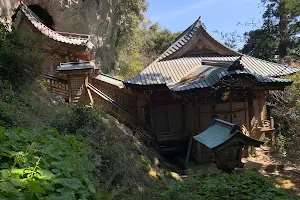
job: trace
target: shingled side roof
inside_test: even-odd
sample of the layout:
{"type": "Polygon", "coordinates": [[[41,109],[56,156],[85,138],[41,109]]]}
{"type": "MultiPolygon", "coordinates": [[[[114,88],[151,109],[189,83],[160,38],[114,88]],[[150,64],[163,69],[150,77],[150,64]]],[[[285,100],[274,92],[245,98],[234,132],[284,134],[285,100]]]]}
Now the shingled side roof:
{"type": "MultiPolygon", "coordinates": [[[[181,80],[192,69],[201,67],[206,62],[216,61],[216,62],[227,62],[230,64],[240,57],[236,56],[226,56],[204,55],[196,54],[198,55],[191,55],[176,59],[168,60],[166,61],[154,62],[137,75],[134,77],[123,82],[128,84],[143,85],[149,85],[170,84],[175,83],[181,80]]],[[[291,74],[298,71],[300,69],[286,66],[282,66],[278,64],[261,60],[253,57],[247,56],[242,56],[241,63],[246,69],[253,73],[267,77],[276,77],[287,74],[291,74]]]]}
{"type": "Polygon", "coordinates": [[[270,77],[265,77],[261,75],[252,72],[248,69],[244,68],[235,70],[230,70],[230,68],[205,65],[203,65],[196,70],[199,72],[191,72],[188,76],[183,78],[182,80],[175,84],[169,84],[167,85],[170,90],[177,92],[190,90],[195,89],[199,89],[216,86],[220,81],[231,77],[238,76],[242,75],[243,77],[247,77],[255,81],[252,83],[257,86],[264,86],[269,85],[276,86],[285,85],[283,86],[291,85],[293,81],[286,79],[282,79],[270,77]]]}

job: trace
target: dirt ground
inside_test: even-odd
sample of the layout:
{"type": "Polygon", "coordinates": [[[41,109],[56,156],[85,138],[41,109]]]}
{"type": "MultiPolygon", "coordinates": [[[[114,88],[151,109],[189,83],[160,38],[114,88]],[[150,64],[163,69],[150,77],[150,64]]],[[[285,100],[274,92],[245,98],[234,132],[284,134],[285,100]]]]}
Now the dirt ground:
{"type": "Polygon", "coordinates": [[[272,152],[269,147],[263,147],[259,148],[256,148],[255,152],[255,156],[250,157],[242,159],[245,164],[245,169],[257,170],[259,172],[270,179],[270,180],[276,184],[276,186],[284,188],[288,193],[296,197],[300,197],[300,165],[299,158],[300,160],[300,155],[296,158],[289,158],[281,156],[279,154],[272,152]]]}

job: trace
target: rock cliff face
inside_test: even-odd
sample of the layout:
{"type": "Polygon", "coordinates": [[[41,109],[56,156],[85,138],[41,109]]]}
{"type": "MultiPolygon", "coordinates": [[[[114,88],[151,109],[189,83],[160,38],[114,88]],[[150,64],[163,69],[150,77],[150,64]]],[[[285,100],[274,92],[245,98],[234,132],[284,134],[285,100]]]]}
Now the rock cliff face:
{"type": "MultiPolygon", "coordinates": [[[[51,28],[58,31],[77,33],[94,35],[93,40],[96,52],[96,59],[98,62],[102,71],[107,72],[113,68],[115,64],[115,47],[118,16],[118,0],[22,0],[28,6],[33,5],[37,5],[46,11],[53,19],[53,25],[51,28]]],[[[4,22],[11,26],[13,20],[12,19],[19,5],[19,0],[0,0],[0,21],[4,22]]]]}

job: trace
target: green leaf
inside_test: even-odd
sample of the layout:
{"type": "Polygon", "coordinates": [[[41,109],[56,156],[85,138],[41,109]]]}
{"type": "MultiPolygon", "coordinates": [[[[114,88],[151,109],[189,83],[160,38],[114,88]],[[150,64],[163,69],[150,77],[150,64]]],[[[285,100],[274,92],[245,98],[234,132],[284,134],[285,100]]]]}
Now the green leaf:
{"type": "Polygon", "coordinates": [[[11,169],[11,173],[16,175],[23,176],[25,173],[26,169],[25,168],[23,169],[11,169]]]}
{"type": "Polygon", "coordinates": [[[1,178],[5,180],[9,178],[11,176],[11,172],[7,169],[2,170],[0,171],[1,177],[1,178]]]}
{"type": "Polygon", "coordinates": [[[56,179],[51,183],[55,184],[59,184],[63,186],[71,188],[76,190],[82,187],[83,187],[83,186],[80,180],[76,178],[59,178],[61,179],[56,179]]]}
{"type": "Polygon", "coordinates": [[[44,150],[43,148],[43,153],[51,157],[52,158],[58,159],[63,154],[63,150],[62,152],[61,149],[56,146],[54,144],[52,145],[47,146],[44,150]]]}
{"type": "Polygon", "coordinates": [[[44,194],[45,192],[45,190],[41,187],[39,186],[38,182],[33,180],[34,181],[29,181],[29,186],[28,190],[31,192],[41,193],[44,194]]]}
{"type": "Polygon", "coordinates": [[[55,186],[48,182],[44,181],[43,180],[40,184],[42,188],[43,187],[46,191],[55,191],[56,190],[55,186]]]}
{"type": "Polygon", "coordinates": [[[51,170],[54,174],[58,174],[62,172],[58,169],[55,169],[55,168],[51,170]]]}
{"type": "Polygon", "coordinates": [[[74,196],[75,198],[75,193],[73,189],[64,187],[65,188],[60,188],[55,191],[59,192],[61,195],[70,196],[74,196]]]}
{"type": "Polygon", "coordinates": [[[8,180],[16,187],[22,188],[26,188],[27,187],[29,183],[28,184],[28,180],[27,178],[25,179],[11,178],[8,180]]]}
{"type": "MultiPolygon", "coordinates": [[[[0,129],[0,141],[3,141],[7,139],[7,137],[3,132],[2,133],[0,129]]],[[[1,130],[1,126],[0,128],[1,130]]]]}
{"type": "Polygon", "coordinates": [[[19,192],[14,186],[12,183],[8,182],[1,182],[0,185],[0,190],[4,192],[15,194],[18,194],[19,192]]]}
{"type": "Polygon", "coordinates": [[[74,198],[70,196],[55,195],[54,194],[49,196],[48,195],[48,200],[73,200],[74,198]]]}
{"type": "Polygon", "coordinates": [[[43,180],[52,180],[56,177],[55,176],[51,171],[47,170],[37,170],[37,175],[36,173],[35,178],[37,178],[43,180]]]}
{"type": "Polygon", "coordinates": [[[1,163],[0,165],[0,169],[9,169],[10,167],[10,165],[9,164],[5,162],[6,163],[1,163]]]}
{"type": "Polygon", "coordinates": [[[84,175],[83,179],[86,184],[88,188],[91,193],[95,193],[96,192],[95,188],[88,178],[85,176],[84,175]]]}

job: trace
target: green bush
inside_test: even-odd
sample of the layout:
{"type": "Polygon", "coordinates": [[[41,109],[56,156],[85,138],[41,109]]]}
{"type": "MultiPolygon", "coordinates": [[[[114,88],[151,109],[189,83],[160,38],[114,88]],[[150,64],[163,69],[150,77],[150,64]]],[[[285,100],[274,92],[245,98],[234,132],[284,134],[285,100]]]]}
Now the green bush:
{"type": "Polygon", "coordinates": [[[89,136],[96,133],[100,134],[106,131],[108,127],[107,128],[107,124],[103,121],[104,114],[100,111],[95,109],[84,106],[80,105],[77,106],[71,107],[71,109],[67,109],[63,111],[58,113],[54,118],[51,124],[54,127],[60,132],[65,132],[73,134],[77,134],[82,135],[89,136]]]}
{"type": "Polygon", "coordinates": [[[52,120],[53,116],[63,108],[61,107],[52,105],[46,101],[44,102],[38,98],[46,98],[42,96],[45,94],[38,96],[38,94],[34,95],[32,91],[38,92],[39,89],[32,87],[30,87],[29,91],[13,91],[7,84],[7,88],[1,87],[1,79],[0,81],[0,98],[0,126],[9,127],[18,127],[16,126],[25,127],[33,127],[39,125],[49,125],[52,120]]]}
{"type": "Polygon", "coordinates": [[[88,199],[95,190],[89,178],[94,166],[90,157],[91,149],[87,146],[83,137],[70,135],[60,135],[54,128],[42,128],[27,130],[19,128],[7,130],[0,126],[0,158],[1,162],[0,169],[0,198],[17,199],[46,199],[72,199],[88,199]]]}
{"type": "Polygon", "coordinates": [[[11,32],[7,32],[5,26],[0,23],[0,80],[6,80],[16,88],[24,87],[25,86],[30,85],[35,81],[36,77],[40,75],[42,71],[41,65],[43,61],[43,57],[39,48],[36,40],[30,35],[25,33],[20,30],[15,30],[15,29],[11,32]]]}
{"type": "Polygon", "coordinates": [[[253,172],[249,172],[244,174],[221,174],[212,176],[202,177],[190,177],[186,179],[181,182],[176,182],[170,185],[167,190],[160,194],[159,199],[169,200],[201,199],[222,200],[275,200],[294,199],[287,195],[283,189],[277,189],[273,184],[266,180],[266,178],[259,174],[253,172]]]}
{"type": "Polygon", "coordinates": [[[271,92],[268,98],[270,111],[270,116],[274,117],[276,132],[276,143],[277,149],[282,155],[292,159],[299,158],[300,150],[299,142],[300,138],[300,125],[299,127],[300,119],[300,103],[299,105],[300,94],[299,90],[300,86],[300,73],[296,73],[285,77],[284,78],[290,79],[294,81],[292,85],[283,91],[277,91],[271,92]]]}

